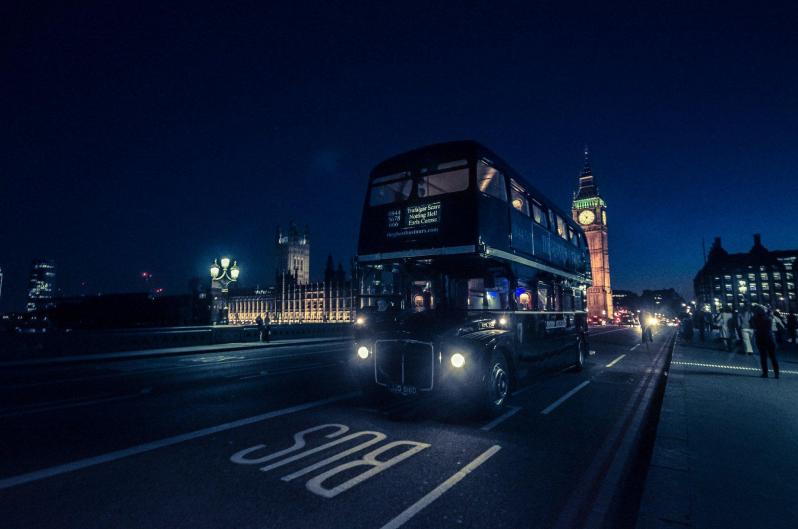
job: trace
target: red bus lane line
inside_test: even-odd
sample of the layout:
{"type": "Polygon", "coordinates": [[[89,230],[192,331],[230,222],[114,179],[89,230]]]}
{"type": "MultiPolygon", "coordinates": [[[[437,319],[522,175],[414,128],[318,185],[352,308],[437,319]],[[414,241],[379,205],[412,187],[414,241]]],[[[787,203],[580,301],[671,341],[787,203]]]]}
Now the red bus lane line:
{"type": "Polygon", "coordinates": [[[355,397],[360,392],[353,392],[337,396],[289,407],[199,430],[166,438],[160,440],[142,444],[104,454],[75,461],[11,477],[0,479],[0,490],[8,489],[19,485],[36,481],[118,460],[203,437],[268,420],[274,418],[299,412],[355,397]]]}
{"type": "Polygon", "coordinates": [[[579,480],[574,492],[570,497],[554,525],[554,529],[595,528],[601,527],[608,512],[614,494],[620,485],[620,481],[642,421],[648,408],[646,404],[650,402],[656,385],[655,381],[664,365],[665,350],[669,345],[670,339],[662,344],[645,377],[641,380],[617,421],[594,457],[590,466],[579,480]]]}
{"type": "Polygon", "coordinates": [[[421,511],[439,498],[446,492],[494,455],[501,449],[501,445],[494,445],[484,452],[423,497],[415,503],[406,509],[396,517],[380,528],[382,529],[397,529],[403,525],[421,511]]]}
{"type": "Polygon", "coordinates": [[[547,415],[553,411],[563,403],[569,399],[585,387],[590,384],[590,380],[586,380],[574,388],[558,399],[541,411],[541,414],[547,415]]]}

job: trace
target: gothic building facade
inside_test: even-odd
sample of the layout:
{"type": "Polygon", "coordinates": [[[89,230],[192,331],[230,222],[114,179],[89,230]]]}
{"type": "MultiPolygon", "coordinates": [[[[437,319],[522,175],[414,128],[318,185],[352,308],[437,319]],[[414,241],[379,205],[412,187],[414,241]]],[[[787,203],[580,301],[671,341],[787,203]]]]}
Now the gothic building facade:
{"type": "Polygon", "coordinates": [[[277,269],[278,283],[287,280],[290,284],[304,285],[310,283],[310,240],[307,225],[303,231],[299,230],[295,224],[291,223],[286,231],[282,231],[280,227],[277,228],[276,243],[278,258],[277,269]]]}
{"type": "Polygon", "coordinates": [[[607,205],[600,193],[594,177],[590,161],[589,151],[585,147],[585,157],[584,166],[579,177],[577,190],[574,195],[572,206],[573,219],[580,223],[586,235],[591,262],[592,284],[587,293],[588,311],[589,316],[610,320],[613,316],[613,301],[610,280],[610,270],[608,252],[608,240],[607,205]]]}

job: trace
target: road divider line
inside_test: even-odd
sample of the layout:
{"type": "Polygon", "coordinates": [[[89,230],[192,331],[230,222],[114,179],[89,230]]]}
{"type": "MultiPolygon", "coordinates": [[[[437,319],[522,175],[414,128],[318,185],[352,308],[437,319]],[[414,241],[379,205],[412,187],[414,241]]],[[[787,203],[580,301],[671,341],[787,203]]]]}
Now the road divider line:
{"type": "Polygon", "coordinates": [[[636,344],[636,345],[630,348],[630,351],[634,351],[636,349],[640,346],[640,344],[636,344]]]}
{"type": "Polygon", "coordinates": [[[510,406],[508,411],[501,415],[497,417],[488,423],[481,427],[481,431],[489,431],[509,418],[522,409],[521,407],[514,406],[510,406]]]}
{"type": "Polygon", "coordinates": [[[419,512],[431,504],[460,481],[493,456],[501,449],[501,445],[494,445],[479,456],[419,500],[386,524],[380,529],[396,529],[400,527],[408,521],[419,512]]]}
{"type": "Polygon", "coordinates": [[[299,412],[356,397],[360,392],[353,392],[337,396],[289,407],[199,430],[139,445],[97,456],[83,459],[11,477],[0,479],[0,490],[8,489],[20,485],[114,461],[199,438],[253,424],[274,418],[299,412]]]}
{"type": "Polygon", "coordinates": [[[547,415],[586,386],[591,382],[587,380],[577,386],[555,401],[547,407],[541,412],[543,415],[547,415]]]}
{"type": "Polygon", "coordinates": [[[626,354],[622,354],[616,358],[606,365],[605,367],[610,368],[612,367],[620,361],[626,356],[626,354]]]}

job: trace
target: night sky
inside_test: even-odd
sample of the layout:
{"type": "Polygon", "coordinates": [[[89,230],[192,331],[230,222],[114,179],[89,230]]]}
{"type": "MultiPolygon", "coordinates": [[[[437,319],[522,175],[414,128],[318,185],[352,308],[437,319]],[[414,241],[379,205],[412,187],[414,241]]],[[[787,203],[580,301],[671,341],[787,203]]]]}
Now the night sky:
{"type": "Polygon", "coordinates": [[[737,12],[728,1],[681,8],[636,2],[628,7],[539,2],[499,8],[497,2],[466,2],[446,8],[437,2],[302,3],[282,2],[195,2],[150,7],[140,2],[64,2],[0,8],[0,260],[5,277],[0,310],[21,310],[32,258],[54,259],[63,294],[144,290],[139,274],[147,270],[167,293],[183,293],[191,276],[206,276],[211,258],[224,253],[240,260],[243,286],[269,283],[274,274],[274,227],[291,219],[311,227],[313,276],[320,277],[328,252],[346,263],[354,251],[368,170],[383,158],[427,143],[470,138],[487,144],[563,208],[567,208],[582,164],[583,145],[589,143],[599,187],[609,206],[612,287],[637,290],[672,286],[691,297],[693,276],[702,263],[701,241],[721,234],[728,251],[748,251],[754,231],[770,249],[798,248],[796,221],[798,118],[798,39],[788,1],[776,9],[761,1],[737,12]]]}

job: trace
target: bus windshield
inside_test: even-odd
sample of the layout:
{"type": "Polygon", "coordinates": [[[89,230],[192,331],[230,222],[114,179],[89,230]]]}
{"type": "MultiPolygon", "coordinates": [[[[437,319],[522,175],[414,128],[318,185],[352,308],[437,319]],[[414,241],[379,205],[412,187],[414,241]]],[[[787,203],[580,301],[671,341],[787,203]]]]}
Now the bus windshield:
{"type": "Polygon", "coordinates": [[[375,178],[372,182],[369,197],[369,206],[376,206],[404,202],[411,198],[427,198],[467,190],[469,186],[469,170],[468,166],[432,174],[419,175],[411,177],[409,171],[375,178]]]}
{"type": "Polygon", "coordinates": [[[366,290],[361,296],[362,310],[369,312],[421,312],[432,311],[439,312],[457,310],[506,310],[510,307],[509,290],[509,280],[503,274],[485,273],[463,270],[429,260],[364,266],[361,270],[362,277],[366,290]]]}

